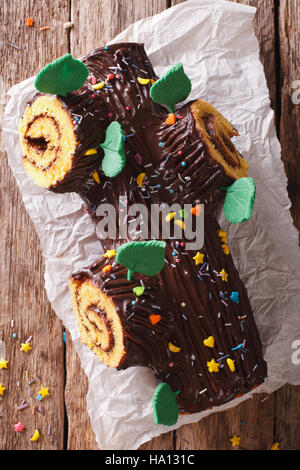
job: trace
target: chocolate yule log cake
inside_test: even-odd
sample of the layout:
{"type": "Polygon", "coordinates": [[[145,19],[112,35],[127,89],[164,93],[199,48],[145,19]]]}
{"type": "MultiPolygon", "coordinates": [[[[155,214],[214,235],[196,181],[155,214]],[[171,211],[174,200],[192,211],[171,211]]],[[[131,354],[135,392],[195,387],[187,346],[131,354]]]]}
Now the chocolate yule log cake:
{"type": "Polygon", "coordinates": [[[223,206],[226,218],[232,223],[243,222],[251,217],[255,194],[255,183],[247,174],[247,164],[230,140],[239,133],[211,104],[201,100],[185,102],[191,90],[191,84],[181,64],[174,66],[161,78],[157,77],[142,45],[135,43],[122,43],[95,50],[79,61],[67,55],[48,65],[38,74],[35,84],[38,91],[26,107],[19,129],[24,167],[37,185],[56,192],[77,192],[84,200],[99,239],[99,255],[95,254],[95,264],[70,275],[69,284],[73,306],[82,339],[107,366],[123,369],[139,365],[151,368],[159,383],[153,394],[154,423],[175,424],[179,412],[196,412],[225,403],[263,382],[267,372],[262,353],[262,346],[245,287],[233,262],[226,232],[220,228],[216,218],[223,206]],[[186,226],[195,227],[202,216],[204,223],[204,245],[190,249],[186,226]],[[169,209],[159,220],[174,234],[165,240],[162,226],[156,226],[151,210],[154,205],[169,209]],[[114,207],[116,227],[113,236],[103,234],[111,219],[106,207],[114,207]],[[147,210],[138,216],[129,212],[133,204],[143,205],[147,210]],[[153,223],[157,232],[153,238],[153,223]]]}

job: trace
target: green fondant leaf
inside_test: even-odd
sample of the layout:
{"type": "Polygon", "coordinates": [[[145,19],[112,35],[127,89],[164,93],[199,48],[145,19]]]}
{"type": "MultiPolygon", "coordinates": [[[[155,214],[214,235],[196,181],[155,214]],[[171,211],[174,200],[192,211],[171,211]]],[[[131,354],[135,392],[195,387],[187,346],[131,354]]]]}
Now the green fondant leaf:
{"type": "Polygon", "coordinates": [[[71,54],[67,54],[63,56],[45,66],[38,74],[35,81],[35,88],[41,92],[46,93],[67,96],[68,92],[74,91],[82,87],[88,77],[89,71],[83,62],[73,58],[71,54]]]}
{"type": "Polygon", "coordinates": [[[171,426],[177,423],[179,411],[178,410],[178,406],[176,398],[177,392],[175,394],[167,383],[160,383],[154,391],[152,400],[153,408],[153,416],[154,424],[162,424],[167,426],[171,426]]]}
{"type": "Polygon", "coordinates": [[[123,138],[123,133],[121,125],[117,121],[113,121],[108,127],[106,131],[106,135],[104,143],[100,144],[100,146],[104,151],[104,157],[102,161],[102,169],[106,176],[112,178],[117,176],[124,168],[126,159],[123,138]]]}
{"type": "Polygon", "coordinates": [[[117,249],[116,259],[118,263],[128,268],[128,280],[130,280],[134,272],[137,272],[145,274],[149,276],[153,276],[159,273],[163,268],[165,261],[165,248],[166,244],[164,241],[150,240],[151,241],[133,242],[129,242],[122,245],[117,249]]]}
{"type": "Polygon", "coordinates": [[[227,192],[224,205],[224,212],[227,219],[229,221],[232,223],[236,223],[243,222],[250,219],[252,215],[254,202],[256,193],[256,187],[255,182],[252,178],[248,177],[244,177],[237,180],[230,186],[226,190],[227,192]]]}
{"type": "Polygon", "coordinates": [[[178,64],[169,70],[166,74],[153,84],[150,90],[150,95],[153,101],[160,104],[167,106],[172,113],[176,112],[175,111],[174,106],[178,103],[185,100],[191,92],[192,87],[191,82],[187,75],[185,74],[182,63],[178,63],[178,64]]]}

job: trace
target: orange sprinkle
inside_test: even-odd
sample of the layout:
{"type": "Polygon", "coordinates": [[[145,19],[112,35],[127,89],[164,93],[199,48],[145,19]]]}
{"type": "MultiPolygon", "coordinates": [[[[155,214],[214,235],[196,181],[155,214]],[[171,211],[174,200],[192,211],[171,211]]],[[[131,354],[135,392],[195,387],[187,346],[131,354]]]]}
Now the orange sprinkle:
{"type": "Polygon", "coordinates": [[[110,265],[106,265],[108,266],[103,267],[102,272],[107,273],[105,272],[109,272],[112,268],[112,266],[110,265]]]}
{"type": "Polygon", "coordinates": [[[167,125],[171,125],[175,124],[176,120],[176,118],[175,114],[172,113],[168,115],[168,117],[165,122],[166,122],[167,125]]]}
{"type": "Polygon", "coordinates": [[[31,27],[34,25],[34,20],[32,18],[28,17],[26,22],[26,26],[31,27]]]}
{"type": "Polygon", "coordinates": [[[159,315],[152,314],[148,316],[150,317],[149,318],[152,325],[154,325],[159,322],[161,321],[161,316],[159,315]]]}
{"type": "Polygon", "coordinates": [[[201,205],[196,205],[196,206],[190,209],[191,214],[195,216],[199,216],[201,213],[201,209],[202,211],[201,205]]]}

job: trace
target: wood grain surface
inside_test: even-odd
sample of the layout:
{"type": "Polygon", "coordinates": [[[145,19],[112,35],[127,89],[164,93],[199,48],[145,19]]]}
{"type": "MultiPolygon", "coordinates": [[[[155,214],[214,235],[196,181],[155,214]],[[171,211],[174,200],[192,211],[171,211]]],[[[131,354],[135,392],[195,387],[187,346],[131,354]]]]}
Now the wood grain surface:
{"type": "MultiPolygon", "coordinates": [[[[0,399],[0,449],[96,449],[97,445],[86,409],[87,380],[68,333],[63,338],[64,327],[51,308],[44,289],[44,265],[38,238],[24,207],[0,139],[0,248],[1,252],[0,275],[0,360],[4,340],[6,349],[5,358],[8,362],[8,369],[0,369],[0,383],[7,387],[0,399]],[[35,398],[41,386],[49,388],[50,394],[40,402],[35,398]],[[30,338],[31,350],[28,354],[20,351],[20,344],[30,338]],[[18,421],[26,425],[21,435],[16,433],[14,426],[18,421]],[[30,438],[37,427],[40,431],[40,440],[31,443],[30,438]],[[20,410],[16,409],[22,403],[29,406],[20,410]]],[[[6,92],[14,84],[37,73],[48,62],[68,52],[80,57],[95,47],[102,46],[134,21],[152,15],[181,2],[176,0],[45,0],[0,0],[0,45],[1,51],[0,114],[2,115],[7,99],[6,92]],[[63,24],[69,21],[74,23],[72,29],[64,29],[63,24]],[[28,17],[35,19],[32,27],[25,26],[28,17]]],[[[271,103],[275,113],[278,134],[282,147],[282,156],[288,178],[288,189],[291,202],[291,211],[296,227],[300,230],[300,195],[299,191],[300,167],[298,163],[300,156],[300,105],[293,103],[292,97],[300,65],[300,8],[298,0],[240,0],[239,2],[257,7],[255,27],[270,94],[271,103]]],[[[285,386],[270,395],[257,395],[233,409],[212,415],[193,425],[184,426],[175,432],[169,432],[143,445],[140,449],[192,449],[231,449],[230,437],[235,433],[241,436],[239,449],[269,449],[272,443],[279,440],[281,449],[300,449],[300,387],[285,386]]]]}

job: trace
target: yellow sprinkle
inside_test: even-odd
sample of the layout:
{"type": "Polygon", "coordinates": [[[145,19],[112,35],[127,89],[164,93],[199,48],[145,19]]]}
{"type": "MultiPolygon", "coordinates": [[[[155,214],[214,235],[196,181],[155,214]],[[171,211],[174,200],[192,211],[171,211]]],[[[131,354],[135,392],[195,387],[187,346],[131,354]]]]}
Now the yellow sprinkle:
{"type": "Polygon", "coordinates": [[[200,264],[200,263],[203,264],[204,256],[205,255],[199,252],[197,252],[197,253],[193,258],[195,262],[195,264],[196,266],[200,264]]]}
{"type": "Polygon", "coordinates": [[[174,223],[178,226],[184,230],[185,230],[185,223],[181,220],[176,220],[174,223]]]}
{"type": "Polygon", "coordinates": [[[225,244],[229,243],[228,242],[228,238],[225,236],[223,237],[219,237],[221,238],[221,242],[225,244]]]}
{"type": "Polygon", "coordinates": [[[176,347],[172,342],[169,342],[168,345],[170,351],[176,353],[181,351],[181,348],[180,347],[176,347]]]}
{"type": "Polygon", "coordinates": [[[38,430],[36,429],[32,437],[31,436],[31,441],[35,441],[38,440],[38,439],[40,435],[38,430]]]}
{"type": "Polygon", "coordinates": [[[279,450],[279,442],[274,442],[270,448],[270,450],[279,450]]]}
{"type": "Polygon", "coordinates": [[[152,85],[157,81],[153,79],[152,79],[150,79],[152,85]]]}
{"type": "Polygon", "coordinates": [[[109,259],[114,257],[115,255],[116,257],[116,249],[112,250],[107,250],[105,254],[104,255],[105,258],[109,258],[109,259]]]}
{"type": "Polygon", "coordinates": [[[146,85],[150,83],[150,79],[147,79],[139,77],[137,79],[140,84],[142,85],[146,85]]]}
{"type": "Polygon", "coordinates": [[[227,236],[227,232],[222,230],[218,230],[217,233],[220,238],[225,237],[227,236]]]}
{"type": "Polygon", "coordinates": [[[219,372],[219,363],[216,362],[215,359],[211,359],[213,360],[207,362],[207,366],[210,373],[215,373],[219,372]]]}
{"type": "Polygon", "coordinates": [[[84,154],[85,156],[94,155],[92,154],[97,154],[97,150],[93,148],[91,148],[87,150],[84,154]]]}
{"type": "Polygon", "coordinates": [[[227,282],[228,282],[228,273],[223,269],[222,269],[219,274],[220,274],[221,278],[222,276],[222,281],[227,282]]]}
{"type": "Polygon", "coordinates": [[[95,171],[92,175],[93,179],[97,182],[96,183],[100,184],[100,180],[99,175],[97,171],[95,171]]]}
{"type": "Polygon", "coordinates": [[[21,343],[21,346],[20,351],[22,351],[26,353],[27,353],[32,349],[29,342],[27,343],[21,343]]]}
{"type": "Polygon", "coordinates": [[[92,88],[95,90],[99,90],[103,88],[105,84],[105,81],[101,81],[103,82],[100,82],[94,85],[92,85],[92,88]]]}
{"type": "Polygon", "coordinates": [[[228,365],[231,372],[234,372],[235,370],[235,365],[232,359],[228,358],[227,357],[227,361],[226,359],[228,365]]]}
{"type": "Polygon", "coordinates": [[[223,244],[222,247],[224,254],[226,255],[230,254],[230,252],[229,248],[227,244],[223,244]]]}
{"type": "Polygon", "coordinates": [[[146,175],[146,173],[141,173],[137,176],[136,180],[138,185],[139,186],[141,187],[143,183],[144,178],[146,175]]]}
{"type": "Polygon", "coordinates": [[[171,212],[165,216],[165,221],[168,222],[169,222],[175,217],[176,213],[177,212],[171,212]]]}
{"type": "Polygon", "coordinates": [[[213,336],[209,336],[209,337],[203,340],[203,344],[207,347],[212,348],[214,347],[214,338],[213,336]]]}
{"type": "Polygon", "coordinates": [[[0,395],[4,395],[3,394],[6,389],[7,388],[0,383],[0,395]]]}

